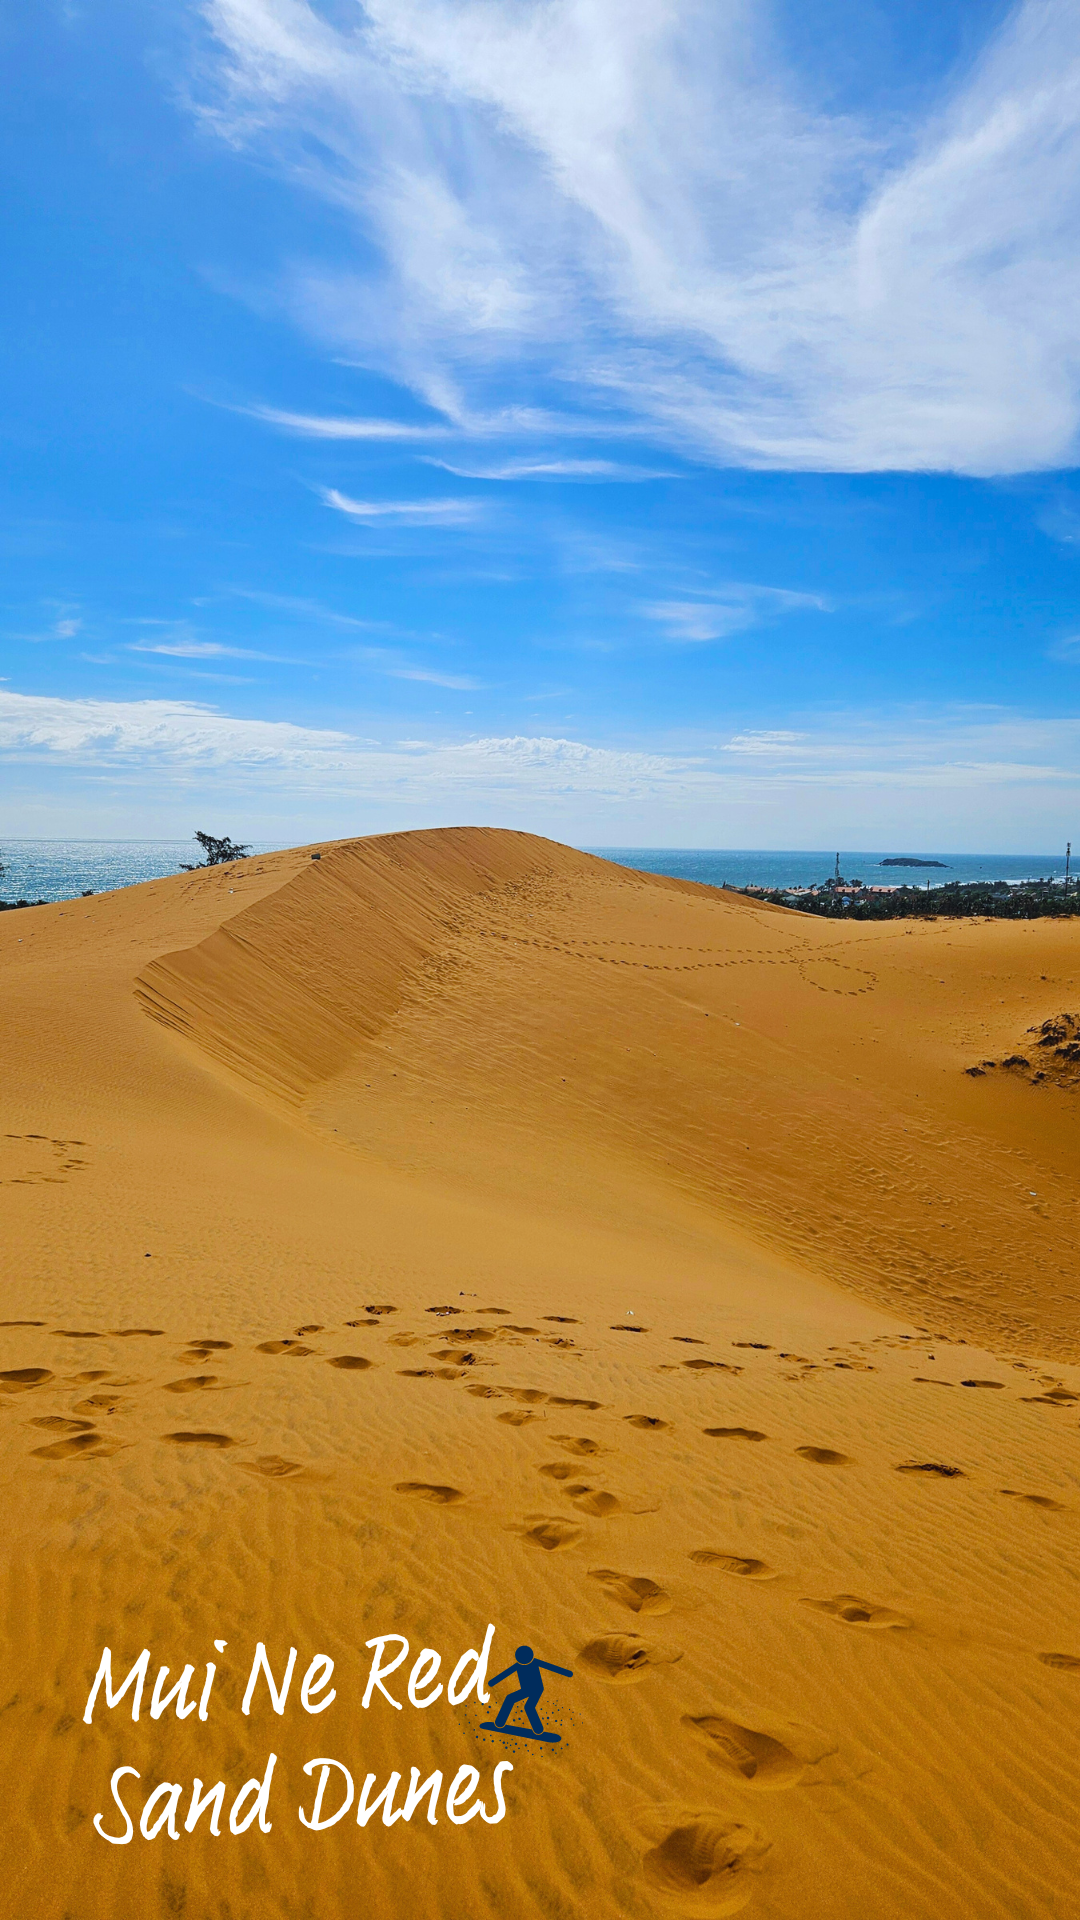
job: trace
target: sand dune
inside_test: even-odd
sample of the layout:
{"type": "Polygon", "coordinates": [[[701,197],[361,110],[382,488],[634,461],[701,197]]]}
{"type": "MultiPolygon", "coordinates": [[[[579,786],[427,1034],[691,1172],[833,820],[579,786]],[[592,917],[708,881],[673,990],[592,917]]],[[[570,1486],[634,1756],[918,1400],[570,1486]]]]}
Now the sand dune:
{"type": "Polygon", "coordinates": [[[5,1283],[0,1365],[8,1549],[3,1597],[7,1862],[20,1915],[127,1916],[381,1915],[760,1915],[763,1920],[1046,1915],[1075,1911],[1080,1626],[1076,1609],[1080,1293],[1074,1249],[1076,1108],[1068,1061],[1037,1081],[1040,1036],[1078,1011],[1072,923],[836,926],[623,869],[528,835],[464,829],[334,843],[3,918],[5,1283]],[[492,1622],[492,1673],[525,1641],[575,1677],[551,1682],[544,1717],[564,1738],[549,1748],[485,1731],[479,1703],[361,1707],[373,1636],[397,1634],[454,1662],[492,1622]],[[427,1819],[306,1830],[316,1755],[385,1782],[475,1766],[490,1815],[495,1765],[509,1759],[503,1821],[427,1819]],[[273,1829],[104,1844],[111,1769],[130,1763],[133,1814],[158,1781],[244,1786],[273,1752],[273,1829]],[[103,1644],[121,1668],[219,1664],[209,1720],[81,1715],[103,1644]],[[237,1709],[257,1640],[275,1663],[332,1656],[338,1696],[326,1715],[237,1709]]]}

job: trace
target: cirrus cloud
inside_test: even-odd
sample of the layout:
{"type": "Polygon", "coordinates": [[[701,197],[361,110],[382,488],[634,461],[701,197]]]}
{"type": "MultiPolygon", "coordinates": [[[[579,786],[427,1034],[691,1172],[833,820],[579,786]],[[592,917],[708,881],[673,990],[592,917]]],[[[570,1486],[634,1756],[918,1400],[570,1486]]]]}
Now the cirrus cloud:
{"type": "Polygon", "coordinates": [[[370,0],[351,17],[297,0],[206,0],[211,33],[204,115],[227,139],[253,147],[357,224],[355,258],[324,269],[291,270],[285,301],[325,341],[393,374],[439,410],[462,419],[552,376],[596,413],[604,410],[717,460],[764,468],[956,470],[984,476],[1061,465],[1075,459],[1080,428],[1080,13],[1071,0],[1021,0],[920,125],[837,112],[786,64],[766,0],[531,0],[370,0]],[[362,263],[372,242],[382,258],[375,273],[362,263]]]}
{"type": "Polygon", "coordinates": [[[391,501],[387,500],[358,500],[344,494],[335,488],[324,488],[321,492],[324,504],[355,520],[372,523],[383,521],[400,526],[464,526],[476,521],[480,511],[479,503],[467,498],[438,498],[391,501]]]}

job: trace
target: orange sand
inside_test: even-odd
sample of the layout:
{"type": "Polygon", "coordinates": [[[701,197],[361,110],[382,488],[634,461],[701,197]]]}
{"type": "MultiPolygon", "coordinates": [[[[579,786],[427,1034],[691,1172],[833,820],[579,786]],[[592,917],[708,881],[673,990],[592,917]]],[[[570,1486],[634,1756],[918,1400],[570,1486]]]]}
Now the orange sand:
{"type": "Polygon", "coordinates": [[[1014,1073],[963,1069],[1035,1048],[1029,1029],[1077,1006],[1076,922],[833,925],[619,868],[528,835],[461,828],[297,850],[2,918],[4,1319],[0,1339],[4,1472],[4,1861],[13,1913],[43,1920],[198,1920],[722,1915],[746,1905],[754,1920],[860,1920],[1079,1914],[1080,1638],[1077,1597],[1080,1286],[1076,1258],[1076,1093],[1014,1073]],[[478,1704],[361,1708],[372,1636],[404,1634],[411,1656],[438,1649],[447,1670],[491,1623],[495,1672],[523,1638],[575,1677],[552,1681],[543,1708],[564,1739],[550,1749],[483,1733],[478,1704]],[[490,1812],[492,1767],[508,1758],[505,1819],[304,1827],[314,1790],[303,1763],[325,1754],[378,1779],[476,1765],[490,1812]],[[122,1676],[146,1646],[151,1668],[219,1663],[209,1721],[82,1709],[104,1644],[122,1676]],[[271,1833],[183,1832],[193,1776],[237,1790],[276,1754],[271,1833]],[[126,1763],[134,1818],[158,1781],[183,1783],[180,1836],[107,1846],[92,1822],[120,1831],[108,1776],[126,1763]],[[297,1646],[295,1694],[279,1719],[263,1691],[247,1720],[237,1710],[258,1639],[279,1671],[297,1646]],[[336,1661],[334,1706],[311,1718],[296,1693],[318,1652],[336,1661]]]}

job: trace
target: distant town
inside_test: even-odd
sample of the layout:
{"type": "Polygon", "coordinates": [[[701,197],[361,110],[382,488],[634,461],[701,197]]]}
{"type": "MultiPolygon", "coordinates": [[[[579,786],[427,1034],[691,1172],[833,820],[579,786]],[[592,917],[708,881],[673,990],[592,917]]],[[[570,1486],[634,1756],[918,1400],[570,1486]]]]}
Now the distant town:
{"type": "MultiPolygon", "coordinates": [[[[1071,844],[1064,877],[1018,881],[948,882],[920,886],[901,882],[868,882],[858,877],[848,880],[840,872],[838,853],[834,874],[818,885],[777,889],[748,885],[735,890],[754,899],[822,916],[867,919],[963,917],[1023,919],[1080,915],[1080,898],[1075,877],[1070,874],[1071,844]]],[[[878,863],[879,868],[928,868],[947,870],[945,862],[893,856],[878,863]]]]}

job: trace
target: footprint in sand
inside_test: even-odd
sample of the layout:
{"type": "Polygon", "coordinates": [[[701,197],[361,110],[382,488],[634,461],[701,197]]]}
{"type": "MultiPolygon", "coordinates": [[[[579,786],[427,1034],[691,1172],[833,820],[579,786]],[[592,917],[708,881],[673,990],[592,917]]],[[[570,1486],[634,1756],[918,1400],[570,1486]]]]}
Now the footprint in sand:
{"type": "Polygon", "coordinates": [[[613,1634],[597,1637],[580,1650],[579,1659],[593,1673],[601,1679],[618,1684],[632,1683],[643,1679],[652,1668],[676,1663],[683,1658],[681,1651],[661,1647],[630,1634],[613,1634]]]}
{"type": "Polygon", "coordinates": [[[163,1440],[176,1445],[197,1447],[214,1450],[226,1449],[241,1444],[226,1434],[209,1431],[180,1431],[161,1436],[163,1440]]]}
{"type": "Polygon", "coordinates": [[[110,1337],[118,1338],[141,1337],[162,1337],[165,1330],[161,1329],[137,1328],[130,1328],[121,1330],[113,1330],[110,1337]]]}
{"type": "Polygon", "coordinates": [[[451,1305],[429,1307],[426,1312],[439,1316],[444,1316],[459,1315],[464,1311],[461,1308],[451,1305]]]}
{"type": "Polygon", "coordinates": [[[1004,1388],[1005,1383],[994,1380],[969,1379],[961,1381],[961,1385],[965,1387],[1000,1390],[1004,1388]]]}
{"type": "Polygon", "coordinates": [[[31,1450],[34,1456],[49,1460],[61,1460],[81,1457],[88,1458],[106,1458],[118,1451],[121,1443],[108,1441],[96,1433],[91,1431],[72,1435],[67,1438],[31,1450]]]}
{"type": "Polygon", "coordinates": [[[648,1884],[688,1913],[710,1920],[734,1913],[747,1904],[755,1890],[752,1877],[771,1844],[758,1830],[717,1811],[689,1811],[676,1817],[678,1822],[642,1859],[643,1874],[648,1884]]]}
{"type": "Polygon", "coordinates": [[[36,1320],[9,1320],[7,1321],[0,1321],[0,1328],[41,1327],[45,1326],[47,1322],[36,1320]]]}
{"type": "Polygon", "coordinates": [[[778,1572],[762,1560],[704,1548],[691,1551],[689,1558],[697,1564],[712,1567],[731,1575],[758,1580],[770,1580],[778,1577],[778,1572]]]}
{"type": "Polygon", "coordinates": [[[851,1463],[849,1457],[842,1453],[831,1449],[813,1446],[800,1446],[794,1450],[798,1456],[814,1463],[826,1466],[843,1466],[851,1463]]]}
{"type": "Polygon", "coordinates": [[[543,1315],[543,1319],[547,1322],[563,1324],[581,1324],[578,1320],[572,1317],[555,1314],[543,1315]]]}
{"type": "Polygon", "coordinates": [[[345,1354],[328,1358],[327,1364],[340,1370],[349,1371],[362,1371],[369,1370],[374,1364],[368,1359],[361,1356],[345,1354]]]}
{"type": "Polygon", "coordinates": [[[317,1334],[325,1330],[324,1326],[320,1324],[312,1324],[299,1327],[295,1330],[296,1336],[302,1338],[305,1336],[317,1334]]]}
{"type": "Polygon", "coordinates": [[[672,1336],[672,1339],[677,1342],[687,1344],[707,1344],[702,1340],[693,1336],[672,1336]]]}
{"type": "Polygon", "coordinates": [[[96,1417],[102,1414],[110,1415],[121,1411],[127,1403],[115,1394],[106,1392],[91,1395],[74,1405],[72,1410],[76,1413],[90,1413],[96,1417]]]}
{"type": "Polygon", "coordinates": [[[623,1510],[621,1502],[611,1493],[584,1485],[579,1486],[567,1485],[564,1491],[578,1510],[593,1517],[604,1518],[623,1510]]]}
{"type": "Polygon", "coordinates": [[[93,1429],[93,1422],[88,1420],[70,1419],[55,1415],[34,1418],[28,1424],[48,1431],[64,1433],[84,1433],[93,1429]]]}
{"type": "Polygon", "coordinates": [[[462,1491],[451,1486],[412,1482],[395,1483],[394,1491],[438,1505],[451,1505],[463,1501],[466,1497],[462,1491]]]}
{"type": "Polygon", "coordinates": [[[236,1463],[246,1472],[263,1478],[285,1478],[304,1471],[299,1464],[278,1456],[260,1456],[253,1461],[236,1463]]]}
{"type": "Polygon", "coordinates": [[[553,1395],[542,1395],[552,1407],[574,1410],[584,1410],[593,1411],[600,1410],[602,1404],[594,1400],[553,1395]]]}
{"type": "Polygon", "coordinates": [[[528,1524],[520,1530],[523,1538],[527,1543],[545,1552],[564,1550],[574,1546],[583,1536],[583,1529],[560,1518],[531,1517],[528,1524]]]}
{"type": "Polygon", "coordinates": [[[503,1397],[503,1390],[490,1385],[482,1384],[474,1384],[466,1387],[466,1392],[473,1396],[487,1399],[503,1397]]]}
{"type": "Polygon", "coordinates": [[[671,1431],[672,1423],[653,1416],[639,1414],[635,1415],[624,1416],[626,1423],[640,1430],[653,1431],[671,1431]]]}
{"type": "Polygon", "coordinates": [[[552,1435],[553,1444],[558,1444],[563,1450],[576,1456],[589,1457],[597,1455],[603,1451],[599,1443],[590,1437],[579,1437],[563,1435],[552,1435]]]}
{"type": "Polygon", "coordinates": [[[1054,1669],[1069,1671],[1074,1671],[1080,1669],[1080,1657],[1058,1652],[1041,1653],[1036,1656],[1041,1663],[1054,1669]]]}
{"type": "Polygon", "coordinates": [[[351,1320],[344,1323],[348,1328],[370,1328],[379,1326],[380,1322],[374,1318],[364,1318],[366,1319],[351,1320]]]}
{"type": "Polygon", "coordinates": [[[232,1342],[208,1338],[188,1339],[186,1346],[191,1349],[208,1352],[222,1352],[232,1350],[232,1342]]]}
{"type": "Polygon", "coordinates": [[[852,1626],[873,1629],[903,1629],[912,1627],[913,1621],[903,1614],[851,1595],[843,1594],[830,1599],[803,1598],[802,1603],[852,1626]]]}
{"type": "Polygon", "coordinates": [[[572,1480],[578,1469],[569,1463],[560,1462],[541,1465],[537,1472],[546,1477],[560,1482],[572,1480]]]}
{"type": "Polygon", "coordinates": [[[377,1316],[387,1315],[398,1311],[396,1306],[385,1304],[378,1305],[369,1305],[364,1307],[365,1314],[377,1316]]]}
{"type": "Polygon", "coordinates": [[[205,1365],[230,1349],[230,1343],[220,1342],[210,1342],[189,1345],[177,1355],[178,1362],[192,1366],[205,1365]]]}
{"type": "Polygon", "coordinates": [[[516,1427],[522,1427],[544,1418],[545,1416],[529,1410],[524,1409],[509,1411],[495,1416],[501,1423],[516,1427]]]}
{"type": "Polygon", "coordinates": [[[218,1376],[212,1375],[199,1375],[187,1377],[163,1384],[163,1390],[181,1394],[203,1390],[211,1389],[217,1384],[218,1376]]]}
{"type": "Polygon", "coordinates": [[[56,1329],[52,1337],[62,1337],[74,1339],[91,1339],[103,1337],[99,1331],[56,1329]]]}
{"type": "Polygon", "coordinates": [[[638,1614],[659,1615],[669,1612],[672,1606],[671,1596],[662,1586],[647,1577],[626,1575],[609,1569],[594,1569],[589,1571],[588,1577],[601,1582],[608,1596],[638,1614]]]}
{"type": "Polygon", "coordinates": [[[49,1383],[55,1378],[49,1369],[37,1367],[0,1371],[0,1392],[11,1394],[28,1391],[49,1383]]]}
{"type": "Polygon", "coordinates": [[[728,1773],[748,1785],[761,1789],[782,1789],[795,1785],[806,1773],[806,1764],[775,1738],[719,1715],[686,1716],[682,1720],[683,1726],[706,1737],[711,1758],[728,1773]]]}
{"type": "Polygon", "coordinates": [[[304,1357],[310,1354],[313,1350],[294,1339],[284,1339],[267,1341],[258,1345],[256,1351],[272,1355],[284,1355],[290,1357],[304,1357]]]}
{"type": "Polygon", "coordinates": [[[708,1437],[729,1438],[740,1439],[753,1442],[760,1442],[766,1440],[768,1436],[762,1431],[741,1427],[717,1427],[703,1430],[704,1434],[708,1437]]]}
{"type": "Polygon", "coordinates": [[[650,1330],[644,1326],[624,1324],[614,1324],[609,1329],[613,1331],[623,1331],[631,1333],[646,1333],[650,1330]]]}
{"type": "Polygon", "coordinates": [[[912,1474],[923,1474],[941,1477],[964,1477],[962,1470],[957,1467],[938,1462],[925,1462],[921,1463],[903,1463],[896,1468],[897,1472],[912,1474]]]}
{"type": "Polygon", "coordinates": [[[694,1358],[682,1363],[685,1368],[696,1371],[717,1370],[733,1375],[739,1375],[743,1370],[741,1366],[700,1358],[694,1358]]]}
{"type": "Polygon", "coordinates": [[[1058,1512],[1067,1510],[1065,1504],[1050,1497],[1008,1489],[1001,1489],[1001,1493],[1005,1496],[1019,1500],[1045,1510],[1058,1512]]]}
{"type": "Polygon", "coordinates": [[[773,1350],[769,1344],[755,1341],[733,1341],[732,1345],[737,1348],[767,1351],[773,1350]]]}

